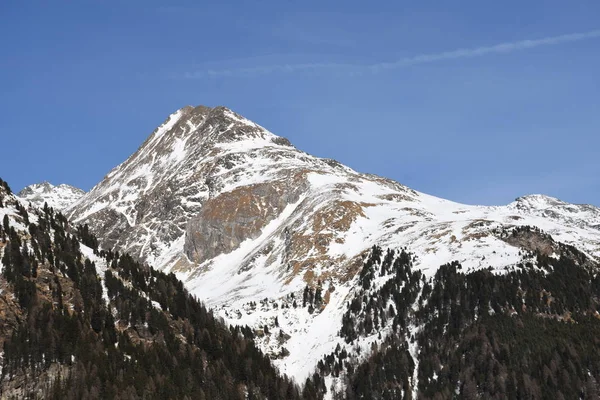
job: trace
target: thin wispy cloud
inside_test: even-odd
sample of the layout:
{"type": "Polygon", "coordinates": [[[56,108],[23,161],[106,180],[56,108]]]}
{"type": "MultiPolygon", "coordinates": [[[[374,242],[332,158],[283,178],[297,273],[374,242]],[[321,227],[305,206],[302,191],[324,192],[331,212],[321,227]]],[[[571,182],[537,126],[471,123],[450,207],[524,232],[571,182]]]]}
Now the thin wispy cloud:
{"type": "Polygon", "coordinates": [[[457,59],[481,57],[492,54],[503,54],[546,46],[551,46],[600,38],[600,30],[578,33],[574,33],[544,38],[502,43],[490,46],[459,49],[438,53],[424,54],[403,58],[395,61],[370,64],[352,64],[321,62],[317,63],[279,64],[251,67],[237,68],[210,69],[187,72],[180,76],[186,79],[195,79],[225,77],[247,77],[277,73],[287,73],[331,70],[337,72],[345,72],[353,74],[368,73],[375,73],[417,65],[457,59]]]}

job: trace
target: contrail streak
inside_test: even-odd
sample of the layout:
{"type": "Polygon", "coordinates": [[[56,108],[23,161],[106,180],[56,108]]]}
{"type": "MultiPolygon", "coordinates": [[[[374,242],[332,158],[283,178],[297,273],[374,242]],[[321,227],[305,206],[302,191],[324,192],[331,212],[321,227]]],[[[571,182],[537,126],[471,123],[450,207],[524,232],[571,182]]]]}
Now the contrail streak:
{"type": "Polygon", "coordinates": [[[438,53],[422,54],[393,61],[370,64],[317,63],[287,64],[272,65],[243,68],[201,70],[183,73],[183,79],[195,79],[215,77],[238,77],[264,75],[282,71],[288,73],[306,71],[333,70],[346,70],[350,73],[355,74],[368,72],[375,73],[417,65],[455,59],[480,57],[491,54],[503,54],[545,46],[549,46],[600,38],[600,29],[581,33],[574,33],[538,39],[509,42],[488,46],[460,49],[438,53]]]}

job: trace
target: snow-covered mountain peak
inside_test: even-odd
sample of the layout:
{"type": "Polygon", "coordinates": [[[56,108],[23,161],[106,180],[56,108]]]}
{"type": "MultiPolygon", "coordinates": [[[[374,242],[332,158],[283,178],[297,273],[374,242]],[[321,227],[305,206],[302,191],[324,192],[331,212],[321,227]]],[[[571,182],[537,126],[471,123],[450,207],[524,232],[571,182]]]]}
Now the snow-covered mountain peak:
{"type": "Polygon", "coordinates": [[[176,169],[178,165],[186,162],[193,158],[212,156],[224,151],[228,153],[250,151],[260,148],[278,146],[292,146],[287,139],[276,136],[262,127],[242,117],[226,107],[219,106],[214,108],[203,106],[192,107],[186,106],[171,114],[164,123],[160,125],[128,160],[109,173],[108,178],[126,174],[142,165],[149,167],[154,171],[176,169]]]}
{"type": "MultiPolygon", "coordinates": [[[[171,114],[148,138],[137,151],[123,163],[115,168],[80,201],[68,209],[72,218],[79,222],[93,218],[100,221],[111,231],[102,233],[110,245],[122,245],[141,258],[150,261],[163,256],[172,242],[183,237],[188,222],[208,199],[238,188],[270,181],[281,172],[286,176],[295,171],[315,169],[314,164],[326,164],[295,149],[288,140],[277,136],[225,107],[186,106],[171,114]],[[126,239],[122,234],[124,230],[137,233],[126,239]]],[[[283,175],[276,179],[283,182],[283,175]]]]}
{"type": "Polygon", "coordinates": [[[267,145],[273,141],[281,141],[281,139],[264,128],[236,113],[227,107],[219,106],[212,108],[200,105],[195,107],[187,106],[182,108],[171,114],[167,120],[155,130],[142,147],[144,147],[150,143],[169,142],[173,136],[178,137],[184,132],[190,135],[199,135],[197,144],[212,145],[224,144],[236,141],[263,141],[262,145],[267,145]]]}
{"type": "Polygon", "coordinates": [[[57,210],[62,210],[73,204],[83,196],[86,193],[82,190],[66,184],[62,184],[55,186],[46,181],[28,186],[21,190],[18,194],[20,198],[28,201],[36,207],[41,208],[46,202],[50,208],[51,207],[57,210]]]}
{"type": "Polygon", "coordinates": [[[571,227],[576,227],[588,229],[600,229],[600,208],[591,205],[583,204],[571,204],[556,198],[544,195],[537,194],[517,198],[514,202],[508,205],[508,208],[513,210],[518,213],[543,217],[553,220],[560,221],[571,227]]]}
{"type": "Polygon", "coordinates": [[[575,204],[569,203],[554,197],[541,194],[531,194],[533,195],[528,195],[517,198],[511,205],[516,207],[542,210],[550,208],[560,208],[573,211],[593,211],[600,212],[600,208],[590,204],[575,204]]]}
{"type": "MultiPolygon", "coordinates": [[[[258,327],[277,319],[291,336],[287,345],[290,355],[276,361],[283,371],[302,380],[324,354],[334,350],[343,312],[365,256],[374,245],[393,249],[406,248],[416,255],[415,267],[432,277],[441,265],[456,260],[467,270],[490,268],[500,273],[521,263],[523,242],[507,239],[507,233],[520,226],[536,226],[556,239],[575,246],[593,257],[600,257],[600,212],[596,207],[571,205],[546,196],[526,196],[506,206],[494,207],[463,205],[415,191],[397,182],[373,175],[359,173],[333,160],[314,157],[295,148],[286,140],[224,107],[183,107],[171,115],[131,157],[111,171],[96,187],[66,211],[76,223],[88,223],[101,240],[104,247],[117,247],[163,270],[177,273],[189,290],[211,306],[219,307],[222,316],[236,324],[258,327]],[[277,308],[282,303],[301,295],[306,285],[323,287],[324,308],[317,315],[310,314],[304,309],[277,308]],[[258,311],[256,302],[266,302],[258,311]]],[[[260,345],[268,351],[279,352],[281,346],[267,337],[260,345]]]]}
{"type": "Polygon", "coordinates": [[[559,206],[569,204],[557,198],[541,194],[532,194],[530,195],[522,196],[517,198],[514,203],[518,207],[525,207],[535,209],[542,209],[554,206],[559,206]]]}
{"type": "MultiPolygon", "coordinates": [[[[317,158],[296,149],[289,142],[225,107],[186,106],[171,114],[130,158],[110,172],[104,180],[67,211],[76,222],[89,222],[108,247],[117,245],[160,268],[172,269],[187,274],[187,280],[200,279],[205,272],[223,263],[238,265],[241,270],[269,268],[279,282],[312,281],[317,272],[346,280],[352,277],[361,255],[373,245],[418,247],[424,250],[421,258],[424,268],[434,271],[441,261],[473,259],[473,255],[484,256],[494,245],[492,227],[532,224],[559,232],[561,224],[584,229],[597,229],[600,224],[600,213],[597,208],[572,205],[544,195],[525,196],[504,207],[467,206],[417,192],[389,179],[357,172],[333,160],[317,158]]],[[[210,297],[218,303],[236,292],[235,279],[226,279],[210,297]]],[[[595,239],[585,240],[592,255],[598,250],[595,239]]],[[[576,242],[581,236],[571,237],[567,242],[576,242]]]]}

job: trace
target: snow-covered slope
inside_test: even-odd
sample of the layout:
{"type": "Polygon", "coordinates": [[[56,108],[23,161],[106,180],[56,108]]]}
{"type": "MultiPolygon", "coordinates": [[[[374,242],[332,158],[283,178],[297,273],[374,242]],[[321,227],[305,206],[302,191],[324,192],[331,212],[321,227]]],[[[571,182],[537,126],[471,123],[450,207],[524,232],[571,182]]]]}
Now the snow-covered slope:
{"type": "Polygon", "coordinates": [[[50,208],[51,207],[57,210],[62,210],[71,205],[81,198],[86,193],[82,190],[66,184],[62,184],[55,186],[47,182],[42,182],[42,183],[30,185],[19,192],[18,195],[21,199],[29,201],[34,207],[42,208],[46,202],[50,208]]]}
{"type": "Polygon", "coordinates": [[[257,340],[261,347],[272,354],[282,371],[301,380],[309,374],[324,354],[331,352],[340,341],[338,334],[343,313],[365,255],[373,245],[395,248],[405,247],[418,256],[415,265],[430,277],[441,264],[458,259],[466,269],[491,268],[500,272],[520,262],[523,244],[507,241],[502,232],[515,226],[530,225],[539,227],[557,240],[573,245],[592,257],[600,257],[600,210],[592,206],[570,204],[541,195],[523,197],[506,206],[492,207],[464,205],[420,193],[388,179],[359,173],[333,160],[317,158],[298,150],[287,141],[224,107],[211,108],[201,107],[184,107],[171,115],[130,158],[110,172],[107,177],[66,211],[75,222],[87,222],[106,246],[116,246],[163,270],[175,272],[193,293],[218,310],[224,318],[236,324],[247,324],[263,331],[257,340]],[[323,309],[310,314],[306,307],[293,307],[306,286],[322,286],[325,300],[323,309]]]}

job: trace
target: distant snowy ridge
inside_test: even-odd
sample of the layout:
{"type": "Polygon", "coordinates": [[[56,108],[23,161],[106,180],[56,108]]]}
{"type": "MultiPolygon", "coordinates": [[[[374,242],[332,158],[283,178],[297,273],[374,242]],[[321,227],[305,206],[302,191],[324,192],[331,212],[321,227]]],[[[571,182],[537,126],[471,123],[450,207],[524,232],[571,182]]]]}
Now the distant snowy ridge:
{"type": "Polygon", "coordinates": [[[46,202],[50,208],[51,207],[57,210],[63,210],[74,203],[86,194],[83,190],[82,190],[66,184],[62,184],[55,186],[48,182],[41,182],[43,183],[34,184],[26,187],[18,193],[18,197],[29,202],[35,207],[42,208],[46,202]]]}

